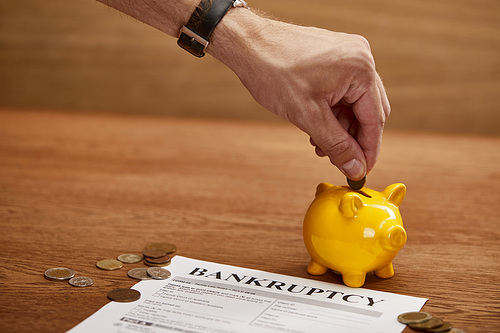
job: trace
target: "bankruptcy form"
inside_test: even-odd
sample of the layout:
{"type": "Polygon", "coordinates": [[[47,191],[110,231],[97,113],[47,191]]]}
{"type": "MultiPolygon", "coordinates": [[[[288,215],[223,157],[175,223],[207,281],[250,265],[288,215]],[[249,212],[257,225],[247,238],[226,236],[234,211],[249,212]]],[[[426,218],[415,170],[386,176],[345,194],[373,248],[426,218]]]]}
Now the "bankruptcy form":
{"type": "Polygon", "coordinates": [[[215,333],[286,332],[296,333],[325,332],[368,332],[379,333],[402,332],[406,326],[397,321],[397,316],[404,312],[419,311],[425,303],[427,299],[377,291],[294,277],[176,256],[172,260],[171,265],[165,268],[171,272],[171,278],[164,280],[144,280],[131,287],[141,293],[141,299],[128,303],[111,302],[68,332],[74,333],[89,332],[114,332],[118,333],[139,332],[215,333]]]}

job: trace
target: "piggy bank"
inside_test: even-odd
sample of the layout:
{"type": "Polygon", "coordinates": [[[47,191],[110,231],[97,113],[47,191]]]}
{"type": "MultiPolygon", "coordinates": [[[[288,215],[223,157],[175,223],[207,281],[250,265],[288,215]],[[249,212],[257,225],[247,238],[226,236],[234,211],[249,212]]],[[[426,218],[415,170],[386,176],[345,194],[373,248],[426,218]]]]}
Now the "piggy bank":
{"type": "Polygon", "coordinates": [[[406,191],[405,185],[400,183],[391,185],[381,192],[365,188],[355,191],[346,186],[336,186],[321,182],[317,187],[316,196],[307,211],[304,220],[303,231],[304,241],[311,258],[307,271],[310,275],[323,275],[329,268],[336,272],[341,274],[345,284],[350,287],[360,287],[364,284],[367,273],[374,271],[379,278],[391,278],[394,274],[392,261],[400,249],[405,245],[407,237],[398,208],[404,198],[406,191]]]}

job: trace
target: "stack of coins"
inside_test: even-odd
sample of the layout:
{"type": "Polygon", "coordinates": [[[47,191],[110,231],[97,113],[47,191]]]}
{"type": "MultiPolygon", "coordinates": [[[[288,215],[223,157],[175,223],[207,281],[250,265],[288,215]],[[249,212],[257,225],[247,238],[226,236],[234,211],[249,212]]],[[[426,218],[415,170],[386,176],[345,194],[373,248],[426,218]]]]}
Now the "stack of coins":
{"type": "Polygon", "coordinates": [[[409,326],[412,329],[416,331],[426,332],[443,333],[447,332],[452,333],[466,333],[463,331],[452,327],[451,323],[445,322],[440,318],[434,317],[430,314],[425,312],[408,312],[398,315],[398,321],[409,326]]]}
{"type": "Polygon", "coordinates": [[[157,267],[161,267],[166,266],[170,264],[170,258],[164,250],[158,249],[147,249],[143,251],[144,261],[144,263],[149,266],[157,267]]]}
{"type": "Polygon", "coordinates": [[[174,244],[163,242],[165,243],[152,243],[148,244],[143,252],[144,259],[144,263],[149,266],[156,267],[162,267],[166,266],[170,264],[170,255],[176,251],[176,247],[174,244]]]}

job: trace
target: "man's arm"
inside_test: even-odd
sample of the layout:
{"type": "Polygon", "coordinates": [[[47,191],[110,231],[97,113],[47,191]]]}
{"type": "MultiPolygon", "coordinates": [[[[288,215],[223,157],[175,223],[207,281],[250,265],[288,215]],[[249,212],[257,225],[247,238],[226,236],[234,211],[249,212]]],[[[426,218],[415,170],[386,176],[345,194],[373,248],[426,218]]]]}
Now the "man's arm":
{"type": "MultiPolygon", "coordinates": [[[[359,180],[372,169],[376,162],[380,149],[384,123],[390,112],[390,106],[383,85],[375,69],[375,65],[368,42],[360,36],[333,32],[321,29],[293,25],[265,18],[250,10],[243,8],[232,8],[222,19],[213,33],[207,52],[232,69],[257,101],[272,112],[289,121],[308,134],[319,156],[326,156],[350,179],[359,180]]],[[[200,0],[159,1],[155,0],[98,0],[162,31],[176,38],[181,27],[186,23],[200,0]]]]}
{"type": "Polygon", "coordinates": [[[187,23],[191,15],[200,1],[198,0],[123,0],[96,0],[116,9],[171,36],[177,37],[182,26],[187,23]]]}

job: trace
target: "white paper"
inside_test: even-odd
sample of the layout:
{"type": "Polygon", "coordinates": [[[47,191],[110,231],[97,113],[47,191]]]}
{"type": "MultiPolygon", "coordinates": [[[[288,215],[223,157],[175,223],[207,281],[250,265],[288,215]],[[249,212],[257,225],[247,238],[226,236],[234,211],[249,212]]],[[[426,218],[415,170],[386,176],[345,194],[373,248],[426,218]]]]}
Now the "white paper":
{"type": "Polygon", "coordinates": [[[89,332],[114,332],[119,333],[140,332],[213,333],[288,332],[292,333],[351,332],[402,332],[405,326],[397,321],[397,316],[404,312],[419,311],[428,299],[412,297],[360,288],[351,288],[347,286],[225,265],[176,256],[167,268],[172,274],[168,280],[148,280],[137,283],[133,288],[141,292],[140,300],[129,303],[110,302],[93,315],[68,332],[74,333],[89,332]]]}

